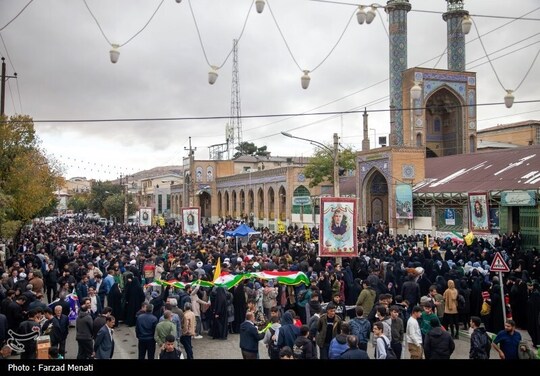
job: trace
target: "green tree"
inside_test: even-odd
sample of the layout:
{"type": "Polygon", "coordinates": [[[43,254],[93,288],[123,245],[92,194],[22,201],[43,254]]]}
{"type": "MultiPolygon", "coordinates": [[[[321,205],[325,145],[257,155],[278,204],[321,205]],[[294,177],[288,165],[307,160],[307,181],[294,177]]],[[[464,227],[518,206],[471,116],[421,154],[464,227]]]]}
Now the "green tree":
{"type": "Polygon", "coordinates": [[[5,117],[0,118],[0,183],[4,182],[9,174],[13,169],[13,162],[17,156],[33,148],[37,148],[38,145],[32,120],[29,116],[18,115],[10,118],[9,120],[5,117]]]}
{"type": "Polygon", "coordinates": [[[5,179],[3,189],[13,197],[13,219],[24,221],[35,217],[41,214],[49,214],[54,211],[57,203],[55,192],[63,183],[63,179],[53,171],[52,172],[43,155],[37,148],[30,148],[15,157],[12,162],[11,171],[5,179]]]}
{"type": "Polygon", "coordinates": [[[68,208],[72,210],[76,213],[81,213],[86,212],[89,208],[90,194],[86,192],[82,193],[77,193],[70,198],[68,202],[68,208]]]}
{"type": "Polygon", "coordinates": [[[242,142],[234,149],[238,151],[234,154],[233,158],[236,158],[242,155],[259,156],[265,157],[270,155],[270,151],[267,151],[267,147],[266,145],[259,147],[257,147],[254,143],[248,142],[242,142]]]}
{"type": "MultiPolygon", "coordinates": [[[[304,175],[311,180],[309,186],[312,187],[316,186],[325,181],[334,182],[334,164],[333,153],[331,153],[332,147],[328,146],[328,150],[317,148],[314,156],[310,160],[304,171],[304,175]]],[[[356,166],[356,153],[350,148],[339,150],[338,162],[339,160],[340,175],[348,170],[354,170],[356,166]]]]}
{"type": "Polygon", "coordinates": [[[33,122],[29,116],[17,115],[9,118],[4,117],[0,118],[0,191],[3,195],[0,212],[0,227],[5,228],[4,224],[11,223],[12,230],[38,215],[52,213],[57,203],[54,192],[63,184],[60,165],[52,158],[48,157],[40,147],[40,140],[36,137],[33,122]]]}
{"type": "MultiPolygon", "coordinates": [[[[124,210],[126,202],[125,199],[126,196],[123,194],[115,194],[107,197],[103,204],[104,209],[104,213],[107,218],[113,217],[117,219],[118,221],[125,222],[124,215],[124,210]]],[[[138,208],[136,204],[133,202],[133,198],[130,193],[127,197],[128,212],[128,216],[134,214],[138,208]]]]}
{"type": "Polygon", "coordinates": [[[88,208],[95,213],[97,213],[103,216],[107,215],[104,204],[108,197],[116,195],[121,195],[123,191],[123,186],[116,184],[107,181],[105,182],[98,181],[93,183],[91,188],[91,192],[88,203],[88,208]]]}

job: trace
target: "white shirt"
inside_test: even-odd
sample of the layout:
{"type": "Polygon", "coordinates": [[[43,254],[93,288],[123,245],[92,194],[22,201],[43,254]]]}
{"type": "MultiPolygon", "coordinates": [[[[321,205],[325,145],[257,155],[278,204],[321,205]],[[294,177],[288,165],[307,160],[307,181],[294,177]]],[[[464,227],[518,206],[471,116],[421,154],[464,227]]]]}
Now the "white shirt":
{"type": "Polygon", "coordinates": [[[405,338],[407,343],[411,343],[421,347],[422,343],[422,339],[420,327],[418,321],[418,320],[411,316],[408,320],[407,323],[406,333],[405,338]]]}
{"type": "Polygon", "coordinates": [[[89,297],[91,301],[91,312],[95,313],[96,311],[97,313],[97,295],[93,295],[95,296],[89,296],[89,297]]]}

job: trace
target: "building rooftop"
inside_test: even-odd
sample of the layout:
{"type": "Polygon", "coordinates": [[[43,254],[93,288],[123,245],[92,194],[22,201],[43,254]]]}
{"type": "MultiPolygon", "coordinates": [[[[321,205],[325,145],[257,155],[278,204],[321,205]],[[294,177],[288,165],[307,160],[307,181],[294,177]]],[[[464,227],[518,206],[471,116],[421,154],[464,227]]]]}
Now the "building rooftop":
{"type": "Polygon", "coordinates": [[[425,180],[415,185],[413,189],[414,193],[443,193],[480,192],[502,190],[523,190],[540,188],[540,145],[535,145],[510,149],[426,159],[425,180]]]}
{"type": "Polygon", "coordinates": [[[480,152],[481,149],[503,149],[516,148],[520,146],[515,144],[509,143],[492,141],[482,140],[480,139],[478,143],[477,148],[480,152]]]}
{"type": "Polygon", "coordinates": [[[540,126],[540,120],[527,120],[519,122],[507,124],[501,124],[491,127],[477,130],[477,134],[482,134],[480,133],[491,131],[495,131],[509,129],[517,127],[521,127],[530,125],[532,126],[537,125],[535,126],[540,126]]]}

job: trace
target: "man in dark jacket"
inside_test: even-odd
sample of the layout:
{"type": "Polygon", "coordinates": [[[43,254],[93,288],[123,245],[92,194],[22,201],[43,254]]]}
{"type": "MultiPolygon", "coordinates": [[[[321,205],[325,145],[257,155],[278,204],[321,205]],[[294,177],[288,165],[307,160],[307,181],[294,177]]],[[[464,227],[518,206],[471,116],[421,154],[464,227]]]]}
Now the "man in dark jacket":
{"type": "Polygon", "coordinates": [[[145,312],[139,315],[136,320],[136,335],[138,339],[138,346],[139,352],[138,359],[145,359],[146,353],[148,353],[148,359],[153,360],[155,351],[156,343],[154,339],[155,330],[158,320],[153,314],[153,310],[154,308],[152,304],[147,304],[145,308],[145,312]]]}
{"type": "Polygon", "coordinates": [[[23,321],[20,325],[18,329],[18,334],[24,335],[25,339],[21,339],[18,341],[22,343],[24,347],[24,351],[21,355],[21,359],[36,359],[36,354],[37,344],[36,339],[39,334],[41,329],[39,323],[38,310],[32,310],[28,312],[28,320],[23,321]],[[28,337],[26,336],[32,333],[35,333],[35,336],[28,337]]]}
{"type": "Polygon", "coordinates": [[[358,348],[358,340],[357,336],[353,335],[349,335],[347,338],[348,349],[338,358],[341,359],[370,359],[368,353],[364,350],[358,348]]]}
{"type": "Polygon", "coordinates": [[[307,325],[303,325],[300,329],[300,335],[296,339],[294,343],[293,352],[295,359],[317,359],[316,351],[315,353],[314,348],[315,346],[312,340],[308,339],[309,333],[309,328],[307,325]],[[301,353],[296,354],[297,350],[301,353]]]}
{"type": "Polygon", "coordinates": [[[294,318],[292,312],[288,310],[283,315],[281,322],[281,326],[278,333],[277,345],[280,349],[286,346],[293,348],[295,341],[300,332],[298,327],[294,325],[294,318]]]}
{"type": "Polygon", "coordinates": [[[446,331],[441,328],[438,318],[434,317],[430,321],[432,329],[426,335],[424,343],[424,351],[426,359],[449,359],[455,348],[455,344],[451,335],[446,331]]]}
{"type": "Polygon", "coordinates": [[[482,320],[476,316],[472,316],[470,320],[470,325],[473,330],[470,340],[470,344],[469,359],[489,359],[491,348],[491,342],[484,326],[480,327],[482,320]]]}
{"type": "Polygon", "coordinates": [[[328,353],[331,340],[341,331],[342,320],[335,313],[336,309],[333,303],[329,303],[326,308],[326,313],[321,316],[318,321],[317,325],[317,329],[316,342],[320,350],[320,359],[328,359],[328,353]]]}
{"type": "Polygon", "coordinates": [[[259,341],[264,338],[264,333],[259,334],[259,333],[255,325],[255,318],[253,312],[249,311],[246,314],[246,320],[241,324],[240,329],[240,348],[242,353],[243,359],[257,359],[258,355],[259,341]]]}
{"type": "Polygon", "coordinates": [[[79,311],[78,317],[76,321],[76,339],[78,343],[78,352],[77,359],[89,359],[93,358],[93,322],[90,309],[91,303],[89,298],[83,298],[81,302],[81,308],[79,311]]]}
{"type": "Polygon", "coordinates": [[[54,308],[54,316],[52,320],[51,343],[51,347],[58,347],[58,351],[60,355],[65,356],[65,352],[66,342],[69,331],[69,320],[67,316],[62,313],[63,309],[61,305],[56,305],[54,308]]]}

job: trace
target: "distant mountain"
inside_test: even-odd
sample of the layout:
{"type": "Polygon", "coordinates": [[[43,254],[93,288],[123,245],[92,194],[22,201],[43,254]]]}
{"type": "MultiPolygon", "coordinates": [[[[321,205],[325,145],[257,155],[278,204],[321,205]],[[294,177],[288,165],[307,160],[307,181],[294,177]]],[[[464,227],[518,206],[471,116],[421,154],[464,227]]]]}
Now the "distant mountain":
{"type": "MultiPolygon", "coordinates": [[[[129,180],[130,182],[134,180],[138,181],[166,174],[171,173],[177,174],[181,176],[183,175],[183,166],[172,165],[170,166],[161,166],[155,167],[150,169],[137,172],[129,176],[129,180]]],[[[119,179],[116,179],[111,181],[111,182],[115,183],[119,183],[119,179]]]]}

